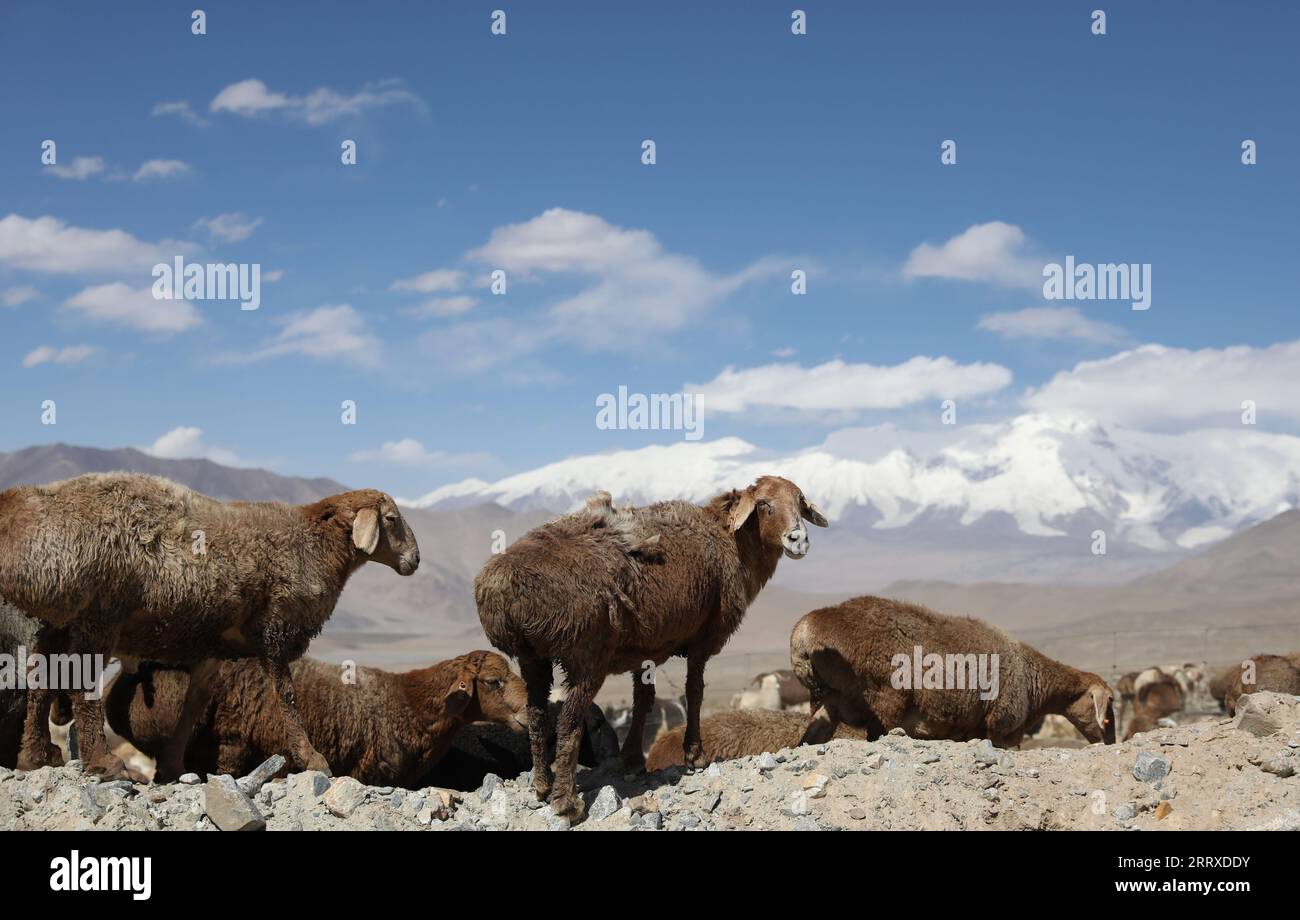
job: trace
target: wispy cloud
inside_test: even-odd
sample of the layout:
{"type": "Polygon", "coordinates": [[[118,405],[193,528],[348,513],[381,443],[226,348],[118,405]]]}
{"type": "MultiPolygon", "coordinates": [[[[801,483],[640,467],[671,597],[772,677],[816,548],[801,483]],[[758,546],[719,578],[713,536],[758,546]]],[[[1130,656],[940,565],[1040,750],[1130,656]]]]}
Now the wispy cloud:
{"type": "Polygon", "coordinates": [[[184,300],[154,299],[151,287],[133,288],[121,281],[87,288],[65,301],[65,308],[90,319],[150,333],[166,334],[182,332],[201,324],[201,316],[193,303],[184,300]]]}
{"type": "Polygon", "coordinates": [[[169,262],[177,255],[187,255],[197,248],[191,243],[169,240],[147,243],[120,229],[100,230],[76,227],[50,216],[29,219],[12,213],[0,219],[0,265],[44,273],[88,273],[123,274],[140,270],[148,271],[158,262],[169,262]]]}
{"type": "Polygon", "coordinates": [[[239,242],[248,238],[264,220],[259,217],[251,220],[239,212],[221,214],[210,218],[201,218],[195,222],[194,227],[205,229],[213,239],[225,242],[239,242]]]}
{"type": "Polygon", "coordinates": [[[424,469],[464,466],[477,468],[497,462],[492,455],[485,453],[452,453],[440,450],[429,450],[419,441],[413,438],[406,438],[401,440],[384,442],[379,448],[354,452],[349,456],[351,461],[361,463],[379,463],[424,469]]]}
{"type": "Polygon", "coordinates": [[[240,466],[244,465],[237,454],[233,451],[212,446],[205,441],[202,429],[194,426],[178,426],[165,433],[149,446],[142,448],[143,451],[157,457],[169,459],[206,459],[228,466],[240,466]]]}
{"type": "Polygon", "coordinates": [[[188,101],[179,100],[159,103],[152,108],[151,113],[152,117],[177,117],[191,124],[198,126],[206,126],[208,122],[192,110],[188,101]]]}
{"type": "Polygon", "coordinates": [[[52,164],[44,167],[43,172],[64,180],[83,181],[105,172],[107,168],[104,158],[97,156],[80,156],[74,157],[69,165],[52,164]]]}
{"type": "Polygon", "coordinates": [[[133,182],[172,179],[192,172],[192,167],[183,161],[172,159],[152,159],[143,163],[131,177],[133,182]]]}
{"type": "Polygon", "coordinates": [[[466,295],[457,295],[452,297],[438,298],[433,298],[416,306],[403,309],[399,312],[403,315],[416,318],[428,318],[445,317],[463,314],[474,308],[479,302],[477,298],[466,295]]]}
{"type": "Polygon", "coordinates": [[[221,363],[237,364],[251,363],[284,356],[303,356],[319,360],[336,360],[357,366],[368,367],[378,365],[382,349],[380,341],[368,331],[363,317],[349,304],[320,307],[292,315],[284,321],[282,330],[275,336],[245,353],[230,353],[218,359],[221,363]]]}
{"type": "Polygon", "coordinates": [[[392,283],[390,290],[422,293],[427,294],[441,292],[453,292],[459,290],[465,280],[466,271],[452,269],[437,269],[410,278],[400,279],[392,283]]]}
{"type": "Polygon", "coordinates": [[[996,333],[1010,339],[1051,340],[1076,340],[1102,344],[1117,344],[1125,341],[1127,337],[1123,329],[1116,325],[1088,319],[1075,307],[1036,307],[1013,311],[993,313],[981,316],[977,324],[979,329],[996,333]]]}
{"type": "Polygon", "coordinates": [[[214,113],[225,112],[243,117],[259,117],[274,113],[315,126],[329,123],[343,117],[358,115],[368,109],[399,105],[409,105],[420,111],[426,110],[423,101],[404,87],[401,81],[391,80],[367,84],[354,93],[341,93],[327,87],[322,87],[302,96],[273,91],[260,79],[247,79],[224,87],[210,103],[209,110],[214,113]]]}
{"type": "Polygon", "coordinates": [[[0,295],[0,303],[7,307],[17,307],[40,297],[39,291],[31,285],[20,285],[5,289],[0,295]]]}
{"type": "Polygon", "coordinates": [[[63,364],[71,364],[78,363],[90,357],[98,350],[94,347],[89,345],[79,345],[57,348],[46,345],[41,345],[27,354],[22,361],[23,368],[29,368],[48,363],[63,364]]]}

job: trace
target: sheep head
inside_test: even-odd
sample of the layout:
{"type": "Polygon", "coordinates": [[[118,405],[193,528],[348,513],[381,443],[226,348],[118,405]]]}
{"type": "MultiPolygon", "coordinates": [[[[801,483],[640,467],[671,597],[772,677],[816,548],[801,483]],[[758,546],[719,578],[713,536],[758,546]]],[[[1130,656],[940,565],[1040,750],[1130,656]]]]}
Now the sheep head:
{"type": "Polygon", "coordinates": [[[352,543],[362,562],[371,561],[386,565],[404,576],[413,574],[419,565],[420,555],[416,538],[392,498],[385,493],[374,490],[360,490],[339,497],[346,498],[344,514],[350,514],[352,543]]]}
{"type": "Polygon", "coordinates": [[[526,704],[527,700],[526,686],[521,678],[514,674],[505,658],[494,652],[480,650],[461,656],[453,662],[458,666],[458,673],[444,701],[444,710],[448,716],[456,716],[467,722],[493,722],[504,725],[515,732],[527,731],[526,704]]]}
{"type": "Polygon", "coordinates": [[[1116,741],[1116,733],[1113,703],[1113,693],[1108,685],[1095,675],[1086,675],[1091,680],[1088,689],[1072,701],[1066,710],[1065,716],[1084,736],[1091,743],[1102,742],[1113,745],[1116,741]]]}
{"type": "Polygon", "coordinates": [[[778,547],[791,559],[801,559],[809,550],[809,539],[804,520],[823,528],[828,525],[828,521],[819,509],[805,498],[798,486],[783,477],[765,476],[759,478],[754,484],[739,493],[730,510],[729,523],[732,532],[740,530],[752,517],[756,519],[760,537],[764,545],[778,547]]]}

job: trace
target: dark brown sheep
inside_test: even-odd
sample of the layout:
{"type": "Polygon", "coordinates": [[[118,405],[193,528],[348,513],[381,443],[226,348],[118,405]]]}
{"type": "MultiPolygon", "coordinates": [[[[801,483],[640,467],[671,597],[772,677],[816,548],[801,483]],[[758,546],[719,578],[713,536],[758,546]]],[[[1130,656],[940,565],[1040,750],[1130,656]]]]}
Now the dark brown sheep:
{"type": "MultiPolygon", "coordinates": [[[[8,689],[0,686],[0,766],[12,768],[16,766],[27,707],[27,691],[14,686],[8,689]]],[[[17,666],[17,657],[20,648],[32,649],[39,625],[13,607],[0,603],[0,654],[14,660],[13,668],[17,666]]],[[[61,759],[55,750],[48,753],[52,763],[58,763],[61,759]]],[[[14,672],[15,683],[18,675],[14,672]]]]}
{"type": "Polygon", "coordinates": [[[1128,740],[1138,733],[1152,731],[1160,720],[1184,709],[1184,694],[1175,678],[1156,667],[1140,673],[1134,681],[1133,715],[1124,732],[1123,740],[1128,740]]]}
{"type": "MultiPolygon", "coordinates": [[[[421,669],[398,674],[366,667],[352,669],[305,658],[291,664],[300,721],[311,742],[338,775],[349,775],[366,784],[419,787],[419,781],[445,754],[459,730],[469,722],[492,721],[525,733],[525,687],[503,657],[493,652],[476,651],[421,669]]],[[[265,673],[254,661],[223,662],[217,672],[212,701],[194,734],[186,756],[186,768],[195,773],[243,775],[274,754],[286,754],[291,742],[265,673]]],[[[175,669],[143,669],[137,674],[122,674],[108,693],[108,725],[147,756],[156,756],[176,728],[188,681],[186,673],[175,669]]]]}
{"type": "Polygon", "coordinates": [[[1225,672],[1224,704],[1228,715],[1235,715],[1238,697],[1259,691],[1272,691],[1300,696],[1300,652],[1289,655],[1260,654],[1251,657],[1229,672],[1225,672]],[[1254,671],[1252,676],[1249,670],[1252,666],[1254,671]],[[1253,676],[1253,683],[1249,680],[1253,676]]]}
{"type": "MultiPolygon", "coordinates": [[[[700,725],[702,745],[706,762],[737,759],[799,746],[810,717],[798,712],[752,709],[739,710],[723,710],[702,718],[700,725]]],[[[657,771],[684,764],[683,738],[684,728],[680,727],[659,736],[651,747],[646,763],[647,771],[657,771]]],[[[867,739],[868,730],[841,723],[835,730],[834,739],[848,738],[867,739]]]]}
{"type": "Polygon", "coordinates": [[[634,716],[622,754],[629,769],[644,765],[640,742],[645,715],[654,699],[653,667],[678,654],[687,656],[687,725],[683,741],[688,764],[703,763],[698,724],[705,663],[722,648],[740,624],[748,606],[773,573],[782,554],[799,559],[809,550],[803,519],[823,527],[827,521],[792,482],[778,477],[762,477],[747,489],[720,494],[702,507],[679,501],[614,511],[605,492],[592,497],[587,508],[532,530],[486,564],[475,581],[475,595],[483,630],[495,647],[518,658],[529,695],[529,727],[534,759],[534,789],[541,799],[550,795],[554,812],[573,821],[582,816],[582,801],[575,791],[578,722],[608,674],[632,672],[634,716]],[[564,668],[568,692],[558,725],[554,777],[548,766],[546,708],[555,661],[564,668]]]}
{"type": "MultiPolygon", "coordinates": [[[[417,543],[390,496],[374,490],[349,491],[303,507],[274,503],[220,502],[160,478],[131,474],[91,474],[44,486],[20,486],[0,493],[0,597],[54,628],[42,632],[36,651],[49,652],[57,643],[71,653],[182,665],[190,670],[187,698],[175,734],[159,756],[159,774],[172,779],[183,769],[183,753],[194,724],[210,698],[212,676],[220,659],[255,658],[264,668],[291,739],[292,761],[301,768],[329,769],[298,726],[289,663],[302,655],[328,619],[349,576],[367,561],[378,562],[408,576],[420,562],[417,543]]],[[[102,702],[72,695],[83,759],[92,772],[121,777],[123,764],[107,749],[103,731],[102,702]]],[[[48,709],[48,693],[31,692],[19,764],[30,769],[45,763],[47,729],[38,716],[48,709]]]]}
{"type": "Polygon", "coordinates": [[[807,743],[828,740],[841,722],[869,729],[873,738],[899,726],[916,738],[960,740],[987,738],[1000,747],[1015,747],[1041,715],[1062,714],[1091,742],[1115,743],[1113,692],[1099,676],[1059,663],[977,619],[945,616],[913,604],[876,597],[860,597],[806,614],[794,627],[791,637],[791,660],[796,675],[811,691],[813,716],[803,740],[807,743]],[[997,685],[985,693],[976,685],[986,669],[997,685]],[[912,663],[919,657],[924,671],[911,681],[912,663]]]}

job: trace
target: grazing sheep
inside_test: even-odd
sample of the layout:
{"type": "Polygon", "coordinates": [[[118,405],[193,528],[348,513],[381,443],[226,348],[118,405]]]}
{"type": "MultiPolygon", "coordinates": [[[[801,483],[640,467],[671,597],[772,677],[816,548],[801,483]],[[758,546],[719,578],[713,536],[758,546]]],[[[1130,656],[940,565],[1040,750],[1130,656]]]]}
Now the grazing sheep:
{"type": "MultiPolygon", "coordinates": [[[[270,696],[286,721],[287,754],[299,768],[329,769],[297,723],[289,662],[301,656],[329,617],[349,576],[366,561],[376,561],[409,576],[419,563],[418,545],[390,496],[374,490],[349,491],[303,507],[274,503],[220,502],[160,478],[130,474],[92,474],[43,486],[20,486],[0,493],[0,596],[51,626],[39,635],[36,652],[60,649],[83,655],[117,656],[127,663],[148,660],[190,667],[188,694],[175,734],[159,755],[159,778],[174,779],[183,769],[184,749],[196,720],[211,698],[211,679],[220,659],[257,658],[271,683],[270,696]]],[[[92,772],[121,777],[123,764],[106,748],[101,701],[74,694],[73,703],[84,760],[92,772]]],[[[48,709],[48,693],[32,692],[19,761],[28,770],[47,761],[40,711],[48,709]]]]}
{"type": "MultiPolygon", "coordinates": [[[[428,786],[468,791],[480,788],[486,775],[493,774],[505,778],[514,778],[533,767],[528,736],[497,723],[480,722],[467,725],[457,734],[445,756],[416,785],[419,789],[428,786]]],[[[583,734],[578,761],[581,766],[596,767],[619,754],[619,740],[599,706],[592,703],[584,717],[583,734]]],[[[550,719],[555,721],[562,703],[553,701],[550,705],[550,719]]]]}
{"type": "Polygon", "coordinates": [[[803,706],[811,701],[808,691],[788,668],[756,675],[744,691],[732,697],[732,709],[762,709],[778,711],[803,706]]]}
{"type": "Polygon", "coordinates": [[[699,720],[705,662],[723,647],[784,554],[797,559],[808,552],[808,535],[802,519],[823,527],[827,521],[791,481],[764,476],[748,488],[719,495],[701,507],[682,501],[656,503],[645,508],[613,510],[607,492],[594,495],[583,510],[535,528],[485,565],[475,581],[475,598],[484,632],[495,647],[518,658],[529,693],[529,727],[534,763],[534,788],[540,799],[551,795],[552,810],[573,821],[582,815],[582,802],[574,790],[579,719],[608,675],[632,672],[634,715],[622,753],[629,770],[644,764],[641,740],[645,715],[655,697],[649,669],[675,655],[687,656],[687,725],[683,740],[688,764],[702,763],[699,720]],[[555,661],[565,669],[568,694],[558,724],[554,777],[546,747],[546,705],[555,661]]]}
{"type": "Polygon", "coordinates": [[[1115,743],[1115,730],[1111,689],[1100,677],[1059,663],[977,619],[944,616],[914,604],[867,596],[811,612],[798,621],[791,634],[791,659],[795,673],[811,692],[813,716],[803,740],[808,744],[827,740],[841,721],[869,729],[873,738],[899,726],[916,738],[963,740],[987,738],[1000,747],[1015,747],[1038,718],[1048,713],[1063,714],[1091,742],[1115,743]],[[918,658],[922,673],[910,674],[918,658]]]}
{"type": "MultiPolygon", "coordinates": [[[[722,710],[703,718],[700,723],[701,741],[706,762],[737,759],[798,746],[809,721],[808,716],[799,712],[750,709],[746,710],[722,710]]],[[[654,742],[647,757],[646,770],[653,772],[684,764],[683,727],[664,733],[654,742]]],[[[868,731],[842,723],[835,729],[834,738],[867,739],[868,731]]]]}
{"type": "Polygon", "coordinates": [[[1225,687],[1224,705],[1229,716],[1235,715],[1237,701],[1240,696],[1260,691],[1273,691],[1300,696],[1300,652],[1288,655],[1258,654],[1246,660],[1254,665],[1253,683],[1246,683],[1248,675],[1245,662],[1233,669],[1225,687]]]}
{"type": "MultiPolygon", "coordinates": [[[[363,666],[354,669],[305,658],[291,664],[300,721],[315,749],[322,754],[336,774],[350,776],[366,784],[419,787],[418,782],[442,758],[463,726],[474,721],[492,721],[524,733],[526,690],[503,657],[490,651],[476,651],[421,669],[398,674],[363,666]]],[[[222,662],[215,679],[212,703],[195,731],[186,755],[185,769],[197,773],[243,775],[286,746],[285,727],[268,678],[255,661],[222,662]]],[[[183,670],[151,669],[119,677],[107,696],[109,726],[143,753],[154,757],[175,730],[189,680],[183,670]]]]}
{"type": "Polygon", "coordinates": [[[1134,682],[1135,697],[1133,701],[1134,713],[1123,735],[1123,740],[1128,740],[1136,734],[1153,730],[1159,720],[1184,709],[1184,697],[1179,681],[1157,667],[1141,673],[1134,682]]]}

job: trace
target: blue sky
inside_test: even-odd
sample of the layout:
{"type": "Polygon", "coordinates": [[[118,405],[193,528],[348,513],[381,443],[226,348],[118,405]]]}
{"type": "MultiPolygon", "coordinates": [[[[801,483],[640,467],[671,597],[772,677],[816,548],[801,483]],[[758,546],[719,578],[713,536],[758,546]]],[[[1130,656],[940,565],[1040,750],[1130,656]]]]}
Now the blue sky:
{"type": "MultiPolygon", "coordinates": [[[[1078,364],[1116,356],[1125,384],[1163,387],[1154,400],[1197,399],[1179,381],[1213,382],[1220,373],[1274,401],[1276,430],[1300,431],[1285,373],[1297,335],[1297,34],[1300,12],[1292,3],[806,3],[808,35],[790,34],[790,3],[210,4],[206,36],[190,34],[190,4],[9,3],[0,9],[0,275],[0,451],[53,441],[199,455],[414,494],[472,475],[490,479],[572,455],[681,440],[681,432],[603,431],[593,424],[598,393],[704,390],[707,440],[733,435],[781,452],[817,444],[837,427],[888,422],[910,430],[932,429],[949,390],[968,419],[999,420],[1069,399],[1112,371],[1078,364]],[[149,305],[150,265],[183,252],[191,261],[259,263],[264,276],[260,310],[245,312],[225,301],[149,305]],[[1152,309],[1138,313],[1115,301],[1045,304],[1030,270],[1069,254],[1081,261],[1151,263],[1152,309]],[[742,375],[736,411],[709,412],[709,396],[726,367],[742,375]],[[495,297],[480,286],[489,270],[506,265],[509,293],[495,297]],[[924,243],[938,252],[926,272],[907,271],[924,243]],[[808,295],[790,294],[790,270],[809,271],[808,295]],[[40,163],[44,139],[57,141],[58,172],[40,163]],[[338,423],[343,399],[358,402],[358,425],[338,423]],[[1108,34],[1091,35],[1089,12],[1103,6],[1108,34]],[[958,164],[940,165],[939,143],[957,141],[958,164]],[[490,12],[506,10],[507,35],[490,35],[490,12]],[[340,164],[340,142],[357,141],[357,165],[340,164]],[[1240,143],[1257,141],[1258,165],[1242,166],[1240,143]],[[1030,395],[1062,373],[1061,398],[1030,395]],[[57,401],[58,425],[41,425],[40,404],[57,401]],[[657,164],[640,163],[644,138],[656,141],[657,164]],[[1145,342],[1173,351],[1134,353],[1145,342]]],[[[1107,422],[1168,430],[1206,422],[1237,403],[1133,416],[1121,389],[1084,406],[1107,422]]]]}

